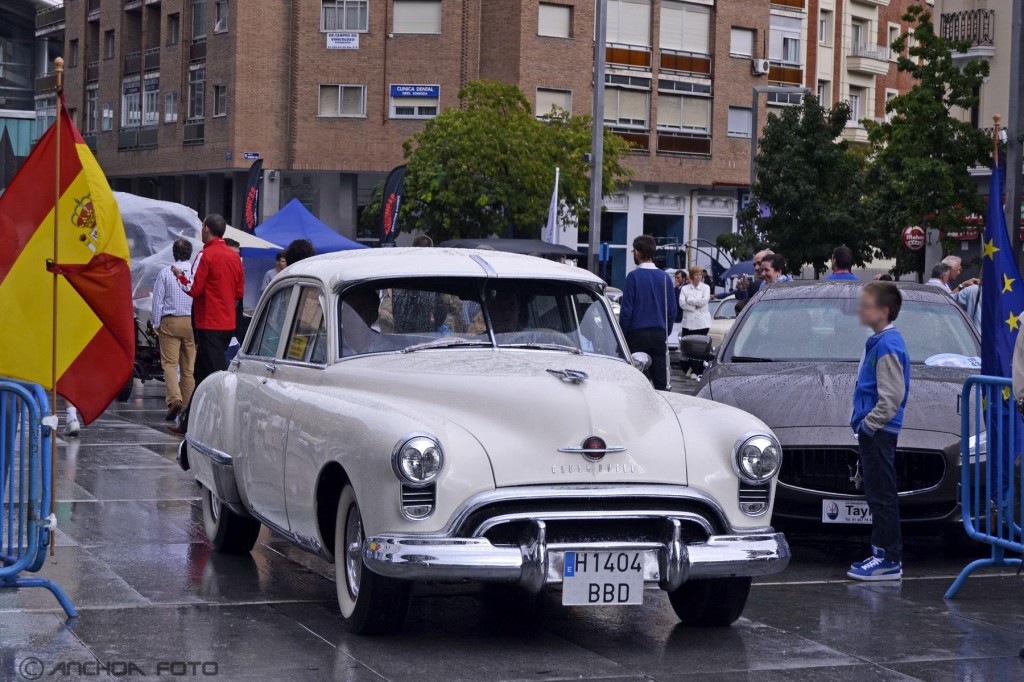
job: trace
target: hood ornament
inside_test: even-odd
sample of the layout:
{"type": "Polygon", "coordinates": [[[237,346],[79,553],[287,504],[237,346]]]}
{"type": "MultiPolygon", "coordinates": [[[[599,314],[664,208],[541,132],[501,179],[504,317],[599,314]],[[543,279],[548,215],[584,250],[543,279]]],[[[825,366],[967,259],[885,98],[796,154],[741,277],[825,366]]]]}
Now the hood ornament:
{"type": "Polygon", "coordinates": [[[585,459],[594,462],[600,461],[606,454],[623,452],[627,448],[620,446],[610,446],[601,438],[597,436],[590,436],[584,440],[580,446],[571,446],[558,448],[558,452],[573,454],[579,454],[583,455],[585,459]]]}
{"type": "Polygon", "coordinates": [[[547,369],[546,371],[550,374],[560,379],[564,382],[577,385],[582,383],[588,379],[589,375],[582,371],[570,369],[547,369]]]}

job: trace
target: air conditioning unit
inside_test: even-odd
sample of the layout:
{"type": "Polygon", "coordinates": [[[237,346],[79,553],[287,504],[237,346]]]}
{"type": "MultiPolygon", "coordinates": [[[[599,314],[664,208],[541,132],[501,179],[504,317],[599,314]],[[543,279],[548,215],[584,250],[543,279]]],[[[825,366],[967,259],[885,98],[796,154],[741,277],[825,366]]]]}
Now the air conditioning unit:
{"type": "Polygon", "coordinates": [[[770,62],[766,59],[754,59],[752,62],[752,71],[753,75],[757,76],[768,75],[770,68],[770,62]]]}

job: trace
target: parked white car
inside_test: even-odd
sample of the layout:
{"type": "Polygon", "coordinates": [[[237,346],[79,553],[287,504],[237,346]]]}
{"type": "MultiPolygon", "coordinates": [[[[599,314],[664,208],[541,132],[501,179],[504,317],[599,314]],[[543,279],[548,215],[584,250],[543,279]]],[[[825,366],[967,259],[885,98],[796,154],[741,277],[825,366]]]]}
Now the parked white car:
{"type": "Polygon", "coordinates": [[[710,401],[654,391],[631,359],[597,277],[580,268],[493,251],[381,249],[319,256],[283,270],[263,295],[241,352],[228,369],[204,381],[194,396],[189,432],[178,458],[201,484],[205,528],[216,551],[248,552],[264,525],[335,565],[340,611],[357,633],[386,633],[402,626],[414,581],[517,584],[530,593],[559,587],[564,605],[641,604],[646,586],[664,588],[683,623],[726,626],[740,617],[753,577],[783,570],[791,556],[785,538],[768,526],[781,452],[773,433],[751,415],[710,401]]]}

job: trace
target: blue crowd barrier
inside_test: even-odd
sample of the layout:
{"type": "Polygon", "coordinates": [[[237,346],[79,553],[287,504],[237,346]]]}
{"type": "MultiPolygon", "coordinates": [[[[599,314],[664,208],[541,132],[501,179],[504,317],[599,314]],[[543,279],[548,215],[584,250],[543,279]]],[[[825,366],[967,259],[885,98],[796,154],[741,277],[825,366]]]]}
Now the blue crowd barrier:
{"type": "Polygon", "coordinates": [[[991,547],[990,557],[971,562],[965,567],[944,596],[952,600],[974,570],[986,567],[1021,567],[1022,559],[1007,557],[1007,553],[1024,554],[1021,511],[1024,507],[1024,483],[1017,468],[1022,452],[1024,426],[1014,404],[1011,379],[987,376],[973,376],[965,382],[961,395],[961,501],[963,526],[968,536],[991,547]]]}
{"type": "Polygon", "coordinates": [[[52,422],[48,425],[49,403],[45,392],[39,385],[10,380],[0,379],[0,588],[15,588],[40,587],[50,591],[70,618],[78,617],[77,611],[64,591],[50,579],[37,577],[22,577],[23,572],[38,572],[44,564],[56,524],[52,506],[51,473],[51,428],[57,428],[52,422]]]}

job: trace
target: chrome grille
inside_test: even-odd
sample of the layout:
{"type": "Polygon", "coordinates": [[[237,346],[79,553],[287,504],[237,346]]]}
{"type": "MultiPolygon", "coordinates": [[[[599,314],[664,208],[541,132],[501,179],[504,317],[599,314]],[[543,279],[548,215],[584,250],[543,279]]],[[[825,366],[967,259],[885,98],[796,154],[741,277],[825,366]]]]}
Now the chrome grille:
{"type": "Polygon", "coordinates": [[[433,513],[436,503],[436,485],[430,485],[423,487],[414,487],[403,483],[401,493],[401,503],[403,514],[408,517],[414,519],[424,518],[433,513]]]}
{"type": "MultiPolygon", "coordinates": [[[[823,493],[857,495],[863,495],[863,473],[859,466],[859,455],[856,447],[842,448],[784,448],[782,465],[778,480],[784,485],[823,493]]],[[[946,465],[943,453],[936,451],[897,449],[895,459],[898,492],[903,493],[923,491],[938,486],[944,478],[946,465]]]]}
{"type": "Polygon", "coordinates": [[[751,516],[757,516],[766,512],[770,504],[771,490],[770,484],[752,484],[741,481],[739,487],[739,496],[738,500],[740,510],[745,514],[751,516]]]}

